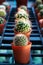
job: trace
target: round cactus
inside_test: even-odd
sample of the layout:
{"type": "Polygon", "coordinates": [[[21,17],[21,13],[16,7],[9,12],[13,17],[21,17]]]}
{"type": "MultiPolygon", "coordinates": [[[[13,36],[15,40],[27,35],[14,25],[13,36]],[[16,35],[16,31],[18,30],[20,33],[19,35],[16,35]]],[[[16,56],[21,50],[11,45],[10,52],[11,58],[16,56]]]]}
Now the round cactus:
{"type": "Polygon", "coordinates": [[[28,38],[23,34],[18,34],[14,37],[13,41],[15,46],[26,46],[28,43],[28,38]]]}
{"type": "Polygon", "coordinates": [[[36,0],[36,5],[42,4],[42,0],[36,0]]]}
{"type": "Polygon", "coordinates": [[[0,17],[3,16],[1,17],[6,16],[6,11],[2,9],[0,9],[0,17]]]}
{"type": "Polygon", "coordinates": [[[43,16],[43,9],[41,10],[40,11],[40,15],[43,16]]]}
{"type": "Polygon", "coordinates": [[[22,8],[20,12],[19,10],[15,15],[15,18],[18,19],[22,18],[27,19],[28,19],[28,15],[29,16],[22,8]]]}
{"type": "Polygon", "coordinates": [[[38,5],[38,10],[39,10],[43,9],[43,4],[39,4],[41,5],[38,5]]]}
{"type": "Polygon", "coordinates": [[[25,6],[20,6],[19,8],[23,9],[23,10],[27,11],[27,7],[25,6]]]}
{"type": "Polygon", "coordinates": [[[15,29],[17,32],[26,33],[30,31],[31,27],[30,23],[28,22],[18,21],[20,22],[17,22],[16,26],[15,24],[15,29]]]}
{"type": "Polygon", "coordinates": [[[4,20],[1,16],[0,18],[0,24],[3,24],[4,22],[4,20]]]}

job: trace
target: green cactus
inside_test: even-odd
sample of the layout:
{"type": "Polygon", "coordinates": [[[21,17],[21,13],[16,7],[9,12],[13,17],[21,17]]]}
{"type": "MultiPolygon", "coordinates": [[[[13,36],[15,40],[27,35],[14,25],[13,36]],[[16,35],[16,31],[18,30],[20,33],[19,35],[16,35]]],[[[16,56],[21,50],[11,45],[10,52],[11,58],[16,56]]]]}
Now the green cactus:
{"type": "Polygon", "coordinates": [[[28,21],[28,23],[26,22],[20,21],[16,23],[18,24],[15,25],[15,30],[18,32],[26,33],[30,31],[31,26],[28,21]]]}
{"type": "Polygon", "coordinates": [[[42,0],[36,0],[36,5],[42,4],[42,0]]]}
{"type": "Polygon", "coordinates": [[[43,9],[41,11],[40,9],[40,14],[43,18],[43,9]]]}
{"type": "Polygon", "coordinates": [[[21,18],[28,19],[28,17],[29,15],[23,10],[20,11],[16,13],[18,14],[15,14],[15,18],[19,18],[20,19],[21,18]]]}
{"type": "Polygon", "coordinates": [[[18,34],[14,37],[13,41],[15,46],[26,46],[28,43],[28,38],[23,34],[18,34]]]}
{"type": "Polygon", "coordinates": [[[26,11],[27,11],[27,7],[25,6],[20,6],[20,8],[26,11]]]}
{"type": "Polygon", "coordinates": [[[4,22],[4,20],[1,16],[0,18],[0,24],[3,24],[4,22]]]}
{"type": "Polygon", "coordinates": [[[39,4],[41,5],[38,5],[38,10],[39,10],[43,9],[43,4],[39,4]]]}
{"type": "Polygon", "coordinates": [[[1,17],[6,16],[6,12],[2,9],[0,11],[0,17],[3,16],[1,17]]]}

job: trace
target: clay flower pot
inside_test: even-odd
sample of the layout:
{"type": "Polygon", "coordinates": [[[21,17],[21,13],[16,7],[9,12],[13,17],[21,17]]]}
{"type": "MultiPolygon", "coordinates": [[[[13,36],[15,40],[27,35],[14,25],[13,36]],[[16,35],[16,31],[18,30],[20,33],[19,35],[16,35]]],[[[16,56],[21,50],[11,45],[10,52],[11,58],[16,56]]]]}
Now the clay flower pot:
{"type": "Polygon", "coordinates": [[[43,16],[40,15],[40,13],[37,14],[38,20],[39,21],[41,19],[43,19],[43,16]]]}
{"type": "MultiPolygon", "coordinates": [[[[29,38],[30,37],[32,30],[32,28],[30,31],[26,33],[25,33],[21,33],[25,35],[29,38]]],[[[22,32],[16,32],[18,31],[14,30],[15,35],[18,34],[22,34],[20,33],[22,32]]]]}
{"type": "Polygon", "coordinates": [[[6,20],[4,20],[4,24],[0,24],[0,34],[2,34],[3,30],[4,29],[6,20]]]}
{"type": "Polygon", "coordinates": [[[28,6],[27,5],[28,0],[16,0],[17,4],[17,8],[18,7],[22,5],[28,6]]]}
{"type": "Polygon", "coordinates": [[[41,18],[40,13],[37,14],[38,22],[41,18]]]}
{"type": "Polygon", "coordinates": [[[39,22],[40,28],[43,28],[43,19],[40,19],[39,22]]]}
{"type": "Polygon", "coordinates": [[[39,11],[37,7],[35,10],[36,14],[40,12],[39,11]]]}
{"type": "Polygon", "coordinates": [[[14,54],[15,62],[18,63],[25,64],[29,62],[30,60],[30,55],[31,47],[32,43],[30,42],[28,42],[28,45],[24,46],[14,46],[14,43],[12,43],[12,49],[14,54]]]}

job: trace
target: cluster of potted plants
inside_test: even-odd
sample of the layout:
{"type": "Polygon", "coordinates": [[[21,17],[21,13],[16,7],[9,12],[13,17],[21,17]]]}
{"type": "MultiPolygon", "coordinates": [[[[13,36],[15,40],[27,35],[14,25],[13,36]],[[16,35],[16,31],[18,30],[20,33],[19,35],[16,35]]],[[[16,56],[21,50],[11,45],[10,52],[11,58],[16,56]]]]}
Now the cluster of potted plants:
{"type": "Polygon", "coordinates": [[[6,19],[5,21],[6,13],[5,6],[1,5],[0,5],[0,34],[2,34],[5,24],[5,23],[6,19]]]}
{"type": "Polygon", "coordinates": [[[13,40],[12,47],[14,55],[15,61],[17,63],[25,64],[29,62],[30,60],[30,56],[31,46],[32,44],[29,39],[30,35],[32,31],[31,24],[30,20],[28,19],[29,17],[27,10],[27,7],[22,5],[22,6],[19,7],[18,10],[15,15],[15,26],[14,31],[15,35],[13,40]]]}
{"type": "Polygon", "coordinates": [[[8,2],[3,2],[1,6],[0,4],[0,34],[2,34],[6,21],[6,19],[5,18],[7,14],[8,14],[10,10],[10,6],[8,2]],[[3,21],[4,21],[4,22],[3,23],[3,21]]]}
{"type": "MultiPolygon", "coordinates": [[[[38,20],[41,30],[43,27],[43,4],[42,0],[36,0],[35,9],[35,10],[38,20]]],[[[43,32],[43,31],[42,30],[42,32],[43,32]]]]}

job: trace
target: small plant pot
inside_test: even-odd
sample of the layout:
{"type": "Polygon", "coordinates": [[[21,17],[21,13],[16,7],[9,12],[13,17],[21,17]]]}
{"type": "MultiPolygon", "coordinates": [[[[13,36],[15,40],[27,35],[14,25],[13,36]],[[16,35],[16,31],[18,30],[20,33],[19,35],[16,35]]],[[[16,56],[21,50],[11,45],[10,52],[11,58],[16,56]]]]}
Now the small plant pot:
{"type": "MultiPolygon", "coordinates": [[[[5,24],[4,22],[4,24],[0,24],[0,34],[2,34],[5,24]]],[[[6,21],[5,20],[5,22],[6,22],[6,21]]]]}
{"type": "Polygon", "coordinates": [[[16,0],[17,4],[17,8],[18,7],[22,5],[28,6],[27,5],[28,0],[16,0]]]}
{"type": "Polygon", "coordinates": [[[43,19],[43,16],[40,15],[40,13],[37,14],[38,21],[41,19],[43,19]]]}
{"type": "Polygon", "coordinates": [[[24,46],[14,46],[14,43],[12,43],[12,48],[15,60],[16,63],[26,64],[27,63],[30,61],[30,55],[31,47],[32,43],[30,42],[28,42],[28,45],[24,46]]]}
{"type": "MultiPolygon", "coordinates": [[[[30,30],[30,31],[26,33],[22,33],[23,35],[24,34],[29,38],[30,37],[32,30],[30,30]]],[[[22,32],[16,32],[14,29],[15,36],[17,34],[21,34],[21,33],[22,32]]]]}
{"type": "Polygon", "coordinates": [[[39,22],[40,28],[43,28],[43,19],[40,19],[39,22]]]}
{"type": "Polygon", "coordinates": [[[37,14],[38,22],[41,18],[40,13],[37,14]]]}
{"type": "Polygon", "coordinates": [[[39,11],[37,7],[35,10],[36,14],[40,12],[39,11]]]}

